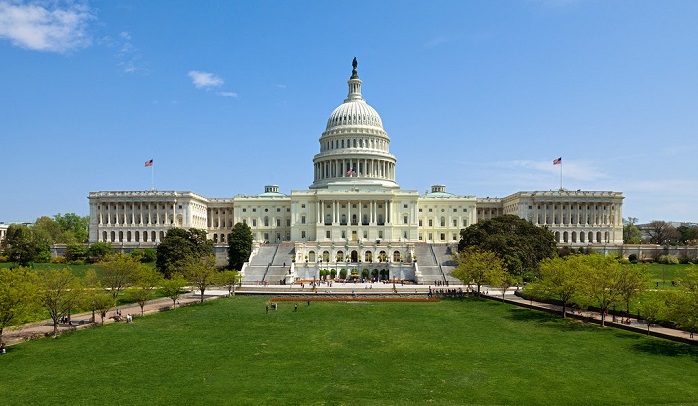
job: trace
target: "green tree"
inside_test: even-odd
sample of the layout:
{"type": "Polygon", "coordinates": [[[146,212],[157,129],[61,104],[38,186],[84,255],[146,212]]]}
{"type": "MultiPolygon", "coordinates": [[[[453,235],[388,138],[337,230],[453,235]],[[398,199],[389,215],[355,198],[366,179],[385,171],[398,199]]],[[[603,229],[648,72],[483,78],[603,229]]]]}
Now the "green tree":
{"type": "Polygon", "coordinates": [[[477,287],[477,292],[480,296],[482,285],[496,282],[505,270],[504,262],[493,251],[484,251],[476,247],[471,247],[460,251],[457,255],[456,260],[458,264],[457,268],[452,273],[453,276],[469,285],[473,282],[477,287]]]}
{"type": "Polygon", "coordinates": [[[647,295],[640,301],[638,309],[640,313],[647,323],[647,335],[650,335],[650,326],[665,317],[667,311],[666,300],[660,293],[647,295]]]}
{"type": "Polygon", "coordinates": [[[537,293],[558,300],[562,303],[562,317],[566,319],[567,308],[575,296],[580,291],[582,284],[582,278],[587,272],[586,268],[588,265],[585,260],[585,256],[577,255],[571,255],[564,258],[548,258],[543,260],[539,265],[540,278],[528,287],[535,295],[537,293]]]}
{"type": "Polygon", "coordinates": [[[63,231],[58,223],[53,219],[47,216],[43,216],[37,219],[32,227],[33,231],[38,233],[45,234],[46,238],[52,243],[65,243],[63,236],[63,231]]]}
{"type": "Polygon", "coordinates": [[[162,283],[162,275],[153,269],[145,266],[141,266],[135,270],[133,277],[133,286],[128,290],[128,294],[131,299],[139,304],[142,316],[144,313],[144,307],[147,302],[153,298],[156,287],[162,283]]]}
{"type": "Polygon", "coordinates": [[[246,223],[236,223],[228,237],[228,254],[229,264],[228,268],[234,270],[238,270],[242,269],[243,264],[248,261],[252,250],[253,237],[251,229],[246,223]]]}
{"type": "Polygon", "coordinates": [[[0,343],[2,343],[2,335],[5,328],[17,324],[27,321],[30,316],[34,314],[38,307],[37,280],[36,274],[28,268],[21,267],[13,270],[6,268],[0,268],[0,343]]]}
{"type": "Polygon", "coordinates": [[[627,219],[623,219],[623,240],[625,244],[640,244],[642,241],[642,233],[636,225],[638,219],[633,217],[628,217],[627,219]]]}
{"type": "Polygon", "coordinates": [[[644,290],[648,280],[649,275],[644,267],[632,266],[621,266],[620,269],[618,289],[619,288],[621,297],[626,305],[626,313],[630,314],[630,302],[635,298],[641,295],[644,290]]]}
{"type": "Polygon", "coordinates": [[[33,238],[31,231],[26,225],[17,224],[13,224],[8,227],[5,237],[2,242],[2,246],[6,256],[8,256],[9,260],[18,264],[21,266],[27,266],[37,258],[38,250],[33,238]]]}
{"type": "Polygon", "coordinates": [[[694,333],[698,330],[698,270],[694,267],[692,267],[681,279],[682,292],[678,292],[671,296],[667,299],[669,310],[669,314],[674,322],[680,327],[689,332],[694,333]]]}
{"type": "Polygon", "coordinates": [[[93,263],[103,261],[107,256],[112,255],[114,251],[112,247],[110,242],[95,242],[89,246],[85,253],[86,256],[92,264],[93,263]]]}
{"type": "Polygon", "coordinates": [[[698,238],[698,226],[690,226],[682,225],[676,228],[679,234],[679,243],[684,244],[690,244],[695,242],[698,238]]]}
{"type": "Polygon", "coordinates": [[[650,237],[650,243],[661,245],[677,243],[680,237],[679,233],[671,223],[664,221],[654,220],[647,225],[647,232],[650,237]]]}
{"type": "Polygon", "coordinates": [[[99,263],[100,267],[99,274],[102,285],[110,291],[115,300],[121,291],[125,288],[129,286],[134,279],[134,275],[139,272],[144,265],[139,262],[128,255],[120,252],[109,256],[103,261],[99,263]]]}
{"type": "Polygon", "coordinates": [[[170,278],[174,273],[182,271],[183,267],[192,260],[201,258],[213,254],[213,243],[206,238],[206,234],[205,230],[174,228],[169,230],[166,236],[157,247],[157,252],[156,267],[166,278],[170,278]]]}
{"type": "Polygon", "coordinates": [[[582,291],[585,298],[599,307],[601,311],[602,326],[605,326],[605,317],[608,311],[611,306],[618,303],[622,299],[623,273],[622,266],[616,259],[609,256],[604,256],[600,254],[591,254],[583,257],[585,261],[588,265],[583,276],[583,280],[582,291]]]}
{"type": "Polygon", "coordinates": [[[187,285],[187,281],[179,274],[173,274],[170,279],[164,279],[161,284],[160,293],[164,296],[170,298],[173,302],[173,308],[176,308],[177,301],[182,294],[185,293],[183,288],[187,285]]]}
{"type": "Polygon", "coordinates": [[[218,273],[215,283],[228,289],[229,296],[235,296],[235,289],[236,285],[240,282],[241,278],[239,271],[229,270],[225,270],[218,273]]]}
{"type": "Polygon", "coordinates": [[[213,285],[216,280],[217,274],[215,267],[215,256],[211,255],[201,258],[193,259],[184,267],[183,272],[184,276],[189,283],[197,287],[200,291],[200,302],[203,303],[204,299],[204,292],[209,286],[213,285]]]}
{"type": "Polygon", "coordinates": [[[81,217],[74,213],[66,213],[64,216],[59,213],[53,217],[59,225],[64,234],[64,243],[87,243],[89,234],[88,227],[89,229],[89,216],[81,217]]]}
{"type": "Polygon", "coordinates": [[[83,244],[79,243],[71,243],[66,245],[65,257],[67,261],[81,261],[86,259],[88,251],[83,244]]]}
{"type": "Polygon", "coordinates": [[[48,312],[54,327],[53,335],[57,338],[58,330],[58,325],[61,318],[69,315],[71,309],[76,307],[82,300],[82,287],[79,280],[68,268],[61,270],[52,269],[39,274],[39,298],[42,305],[48,312]]]}
{"type": "Polygon", "coordinates": [[[90,295],[90,307],[99,313],[101,320],[101,324],[104,325],[104,320],[108,311],[114,306],[116,302],[114,298],[110,292],[99,291],[93,295],[90,295]]]}
{"type": "Polygon", "coordinates": [[[546,228],[536,226],[523,219],[513,215],[505,215],[474,224],[461,231],[461,239],[458,246],[459,252],[469,247],[477,247],[482,250],[496,253],[504,262],[505,266],[510,274],[516,276],[521,276],[526,272],[537,272],[538,263],[545,258],[550,258],[557,255],[556,241],[553,234],[546,228]]]}

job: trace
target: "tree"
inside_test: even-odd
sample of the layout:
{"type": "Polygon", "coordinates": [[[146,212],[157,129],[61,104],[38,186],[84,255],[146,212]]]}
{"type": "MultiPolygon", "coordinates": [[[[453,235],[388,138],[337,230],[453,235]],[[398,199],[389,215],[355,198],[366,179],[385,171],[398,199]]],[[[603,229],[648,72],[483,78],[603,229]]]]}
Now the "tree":
{"type": "Polygon", "coordinates": [[[521,276],[526,272],[537,272],[538,263],[545,258],[555,257],[557,253],[555,237],[547,228],[536,226],[523,219],[513,215],[505,215],[474,224],[461,231],[461,239],[458,246],[459,252],[468,247],[477,247],[485,251],[491,251],[504,261],[505,266],[510,274],[514,276],[521,276]]]}
{"type": "Polygon", "coordinates": [[[77,242],[78,243],[84,243],[88,242],[89,232],[88,230],[89,226],[89,216],[81,217],[74,213],[66,213],[64,216],[59,213],[53,217],[59,225],[64,234],[62,242],[67,243],[77,242]]]}
{"type": "Polygon", "coordinates": [[[114,252],[110,242],[95,242],[89,246],[85,253],[86,256],[92,264],[93,263],[103,261],[106,257],[110,255],[114,252]]]}
{"type": "Polygon", "coordinates": [[[137,268],[133,276],[133,287],[128,290],[128,294],[132,300],[138,303],[141,309],[141,315],[144,315],[144,307],[147,302],[153,298],[155,289],[158,285],[162,283],[162,275],[153,269],[142,265],[141,267],[137,268]]]}
{"type": "Polygon", "coordinates": [[[698,241],[698,226],[692,226],[682,225],[676,228],[676,229],[679,234],[679,243],[689,245],[694,244],[697,239],[698,241]]]}
{"type": "Polygon", "coordinates": [[[5,238],[2,242],[3,249],[11,262],[15,262],[21,266],[28,266],[31,262],[35,261],[38,251],[36,245],[33,240],[31,231],[26,225],[20,224],[13,224],[8,227],[5,238]]]}
{"type": "Polygon", "coordinates": [[[43,272],[39,276],[39,283],[40,289],[39,298],[42,305],[48,312],[53,322],[54,331],[53,334],[57,338],[58,330],[58,325],[61,318],[69,315],[71,309],[75,307],[79,304],[82,298],[82,292],[80,282],[68,268],[61,270],[52,270],[43,272]]]}
{"type": "Polygon", "coordinates": [[[235,296],[235,289],[236,285],[240,282],[241,278],[239,271],[225,270],[217,273],[217,279],[215,283],[227,288],[230,296],[235,296]]]}
{"type": "Polygon", "coordinates": [[[610,307],[618,302],[622,297],[622,266],[615,258],[604,256],[600,254],[593,254],[584,256],[584,260],[588,265],[584,269],[582,292],[587,299],[592,302],[600,308],[602,325],[605,326],[605,317],[610,307]]]}
{"type": "Polygon", "coordinates": [[[650,325],[662,319],[667,310],[665,298],[661,297],[658,293],[646,296],[641,300],[638,308],[642,316],[647,321],[647,335],[650,335],[650,325]]]}
{"type": "Polygon", "coordinates": [[[228,254],[229,264],[228,268],[232,270],[241,270],[244,263],[248,261],[251,254],[253,239],[251,228],[246,223],[236,223],[233,227],[231,232],[228,236],[228,254]]]}
{"type": "Polygon", "coordinates": [[[66,245],[65,257],[67,261],[79,261],[87,259],[87,250],[83,244],[77,243],[71,243],[66,245]]]}
{"type": "Polygon", "coordinates": [[[175,308],[178,299],[184,292],[183,288],[187,285],[187,281],[179,274],[175,274],[169,279],[163,280],[160,289],[161,294],[173,300],[173,308],[175,308]]]}
{"type": "Polygon", "coordinates": [[[187,263],[192,260],[201,258],[213,254],[213,243],[206,238],[206,234],[205,230],[174,228],[169,230],[166,236],[157,247],[156,264],[157,269],[168,279],[176,272],[180,272],[187,263]]]}
{"type": "Polygon", "coordinates": [[[539,265],[540,278],[534,283],[527,288],[535,292],[539,292],[546,296],[559,300],[562,304],[562,317],[566,319],[567,308],[576,294],[580,291],[582,283],[581,279],[582,275],[587,274],[584,256],[578,255],[572,255],[564,258],[549,258],[542,261],[539,265]]]}
{"type": "Polygon", "coordinates": [[[21,323],[25,321],[35,312],[38,305],[37,286],[37,278],[35,273],[28,268],[21,267],[13,270],[6,268],[0,268],[0,343],[2,343],[2,337],[3,331],[6,327],[21,323]]]}
{"type": "Polygon", "coordinates": [[[483,251],[476,247],[471,247],[458,252],[456,260],[459,266],[452,272],[453,276],[467,284],[474,283],[477,287],[477,292],[480,296],[481,286],[496,280],[505,270],[503,261],[493,251],[483,251]]]}
{"type": "Polygon", "coordinates": [[[698,329],[698,271],[693,267],[681,279],[681,285],[684,291],[676,293],[668,299],[669,314],[674,322],[679,326],[685,330],[691,332],[691,337],[698,329]]]}
{"type": "Polygon", "coordinates": [[[630,303],[632,299],[639,296],[643,291],[648,280],[648,274],[644,267],[640,268],[635,266],[621,266],[620,269],[618,289],[619,288],[621,297],[626,305],[626,314],[630,314],[630,303]]]}
{"type": "Polygon", "coordinates": [[[140,262],[121,252],[109,256],[102,262],[100,262],[100,279],[104,287],[110,291],[115,300],[121,291],[125,288],[129,286],[134,279],[134,275],[138,272],[140,272],[140,268],[145,267],[140,262]]]}
{"type": "Polygon", "coordinates": [[[203,303],[204,299],[204,293],[207,287],[211,286],[216,279],[215,258],[212,254],[207,257],[193,259],[183,268],[184,276],[190,284],[195,285],[200,291],[200,302],[203,303]]]}
{"type": "Polygon", "coordinates": [[[90,297],[90,307],[99,313],[101,320],[101,324],[104,325],[104,320],[108,311],[116,304],[115,300],[113,296],[107,292],[99,291],[90,297]]]}
{"type": "Polygon", "coordinates": [[[650,237],[650,242],[655,244],[662,245],[674,243],[678,242],[679,237],[680,237],[679,233],[674,226],[669,223],[665,221],[660,221],[656,220],[649,223],[647,228],[647,232],[650,237]]]}
{"type": "Polygon", "coordinates": [[[625,244],[640,244],[642,241],[642,233],[636,225],[638,219],[633,217],[628,217],[627,219],[623,219],[623,240],[625,244]]]}

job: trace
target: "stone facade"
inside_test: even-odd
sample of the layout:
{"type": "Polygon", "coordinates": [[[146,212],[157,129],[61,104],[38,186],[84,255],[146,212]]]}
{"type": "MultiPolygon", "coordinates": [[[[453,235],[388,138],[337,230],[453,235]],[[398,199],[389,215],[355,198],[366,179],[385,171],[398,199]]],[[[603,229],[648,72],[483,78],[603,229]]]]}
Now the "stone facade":
{"type": "Polygon", "coordinates": [[[191,192],[151,191],[94,192],[89,194],[90,212],[90,242],[105,241],[128,247],[152,246],[159,243],[171,227],[194,227],[206,230],[216,246],[222,249],[234,224],[242,221],[252,228],[256,249],[266,244],[292,243],[295,257],[301,262],[375,262],[400,263],[400,275],[414,276],[415,269],[403,271],[403,266],[411,268],[415,258],[415,243],[458,243],[460,230],[476,222],[505,214],[513,214],[552,230],[562,245],[622,244],[622,194],[618,192],[566,191],[534,192],[518,192],[504,198],[479,198],[448,193],[444,185],[433,185],[430,192],[421,195],[414,190],[402,190],[396,182],[396,158],[389,152],[390,139],[377,112],[364,101],[361,92],[362,83],[355,68],[348,82],[349,92],[343,103],[333,111],[319,140],[319,153],[313,157],[313,183],[305,190],[292,190],[289,195],[280,193],[277,185],[267,185],[261,194],[249,196],[240,195],[229,198],[207,198],[191,192]]]}

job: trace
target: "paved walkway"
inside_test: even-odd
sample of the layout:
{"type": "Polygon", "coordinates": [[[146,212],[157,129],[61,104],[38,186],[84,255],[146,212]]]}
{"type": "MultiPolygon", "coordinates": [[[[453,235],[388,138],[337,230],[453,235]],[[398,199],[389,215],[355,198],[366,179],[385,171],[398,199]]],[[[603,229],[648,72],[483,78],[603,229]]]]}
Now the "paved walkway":
{"type": "MultiPolygon", "coordinates": [[[[390,283],[335,283],[329,284],[319,284],[316,289],[307,284],[279,285],[244,285],[236,289],[238,294],[293,295],[320,295],[353,294],[357,296],[366,295],[413,295],[426,296],[430,288],[436,291],[463,288],[464,285],[437,286],[390,283]]],[[[53,334],[53,324],[50,319],[38,322],[15,327],[6,328],[3,334],[3,341],[8,345],[53,334]]],[[[561,306],[522,299],[515,295],[516,289],[512,287],[505,292],[504,301],[519,306],[533,308],[548,312],[561,313],[561,306]]],[[[698,340],[690,337],[689,332],[657,326],[650,326],[650,335],[697,345],[698,340]]],[[[59,324],[59,333],[91,326],[92,312],[71,315],[73,325],[59,324]]],[[[630,323],[614,322],[610,316],[606,318],[606,325],[640,333],[647,334],[647,324],[630,317],[630,323]]],[[[109,311],[104,324],[116,322],[112,317],[116,315],[117,310],[121,311],[122,319],[129,313],[137,319],[142,314],[139,304],[130,304],[117,307],[109,311]]],[[[144,308],[145,315],[172,308],[172,300],[167,297],[148,301],[144,308]]],[[[601,318],[600,313],[588,311],[571,313],[571,309],[568,309],[568,317],[599,323],[601,318]]],[[[200,298],[199,294],[193,291],[180,297],[179,306],[198,302],[200,298]]],[[[488,298],[502,300],[501,290],[484,286],[481,290],[488,298]]],[[[205,301],[228,295],[227,290],[214,289],[206,290],[205,301]]],[[[96,314],[96,322],[101,322],[100,316],[96,314]]]]}

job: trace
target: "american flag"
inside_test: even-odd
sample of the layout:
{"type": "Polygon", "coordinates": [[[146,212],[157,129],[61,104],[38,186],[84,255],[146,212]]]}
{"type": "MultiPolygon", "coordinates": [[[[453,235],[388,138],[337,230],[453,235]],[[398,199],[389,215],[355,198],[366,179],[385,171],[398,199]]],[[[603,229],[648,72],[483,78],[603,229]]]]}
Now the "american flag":
{"type": "Polygon", "coordinates": [[[356,174],[356,171],[352,168],[353,169],[349,169],[347,172],[347,175],[351,176],[356,174]]]}
{"type": "Polygon", "coordinates": [[[560,157],[554,160],[553,161],[553,165],[561,164],[562,162],[562,158],[560,157]]]}
{"type": "Polygon", "coordinates": [[[153,159],[149,159],[151,160],[145,161],[145,167],[153,166],[153,159]]]}

